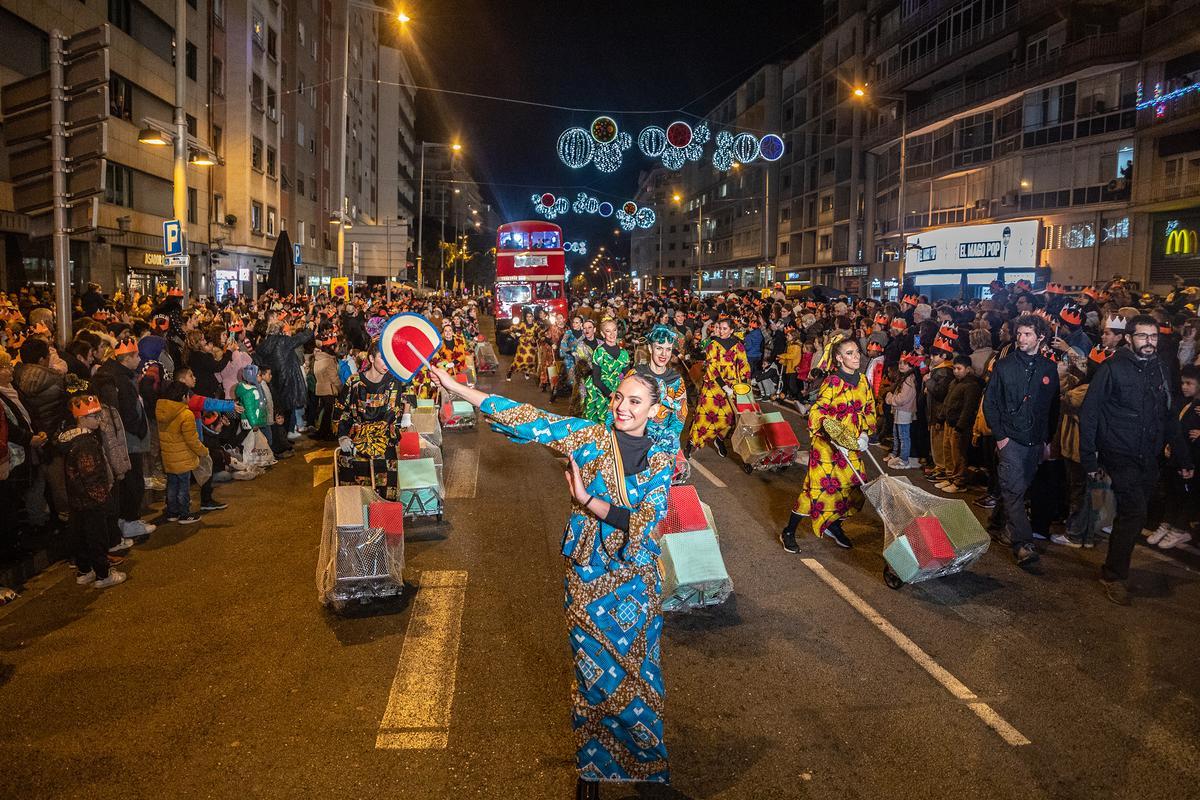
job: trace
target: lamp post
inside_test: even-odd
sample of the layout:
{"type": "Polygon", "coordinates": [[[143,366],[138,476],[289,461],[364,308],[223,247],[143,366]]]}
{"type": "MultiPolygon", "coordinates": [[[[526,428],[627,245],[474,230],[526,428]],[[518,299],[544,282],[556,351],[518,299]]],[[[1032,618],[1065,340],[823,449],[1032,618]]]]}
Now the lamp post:
{"type": "Polygon", "coordinates": [[[449,143],[426,142],[422,141],[421,146],[418,209],[418,240],[417,263],[417,288],[423,287],[422,271],[423,263],[423,213],[425,190],[425,151],[427,147],[447,147],[452,151],[451,162],[451,172],[453,172],[453,158],[463,149],[459,142],[449,143]]]}
{"type": "MultiPolygon", "coordinates": [[[[907,104],[905,95],[876,94],[875,97],[899,103],[898,114],[901,122],[899,163],[897,216],[898,222],[899,243],[896,249],[899,254],[899,269],[898,280],[902,290],[906,268],[906,253],[908,249],[905,242],[905,227],[904,200],[906,172],[906,145],[907,131],[906,108],[907,104]]],[[[852,94],[857,98],[865,98],[868,94],[866,84],[854,89],[852,94]]]]}

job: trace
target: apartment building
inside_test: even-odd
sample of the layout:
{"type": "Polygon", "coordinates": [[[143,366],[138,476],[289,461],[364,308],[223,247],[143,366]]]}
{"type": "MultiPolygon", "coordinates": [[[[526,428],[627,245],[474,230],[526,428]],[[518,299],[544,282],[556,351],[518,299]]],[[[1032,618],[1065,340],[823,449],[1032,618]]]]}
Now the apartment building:
{"type": "Polygon", "coordinates": [[[630,235],[630,261],[631,275],[645,290],[657,290],[667,288],[686,288],[694,283],[697,230],[696,222],[687,221],[681,202],[675,202],[674,197],[678,194],[682,200],[683,185],[677,174],[661,166],[640,172],[637,192],[633,199],[638,205],[653,208],[656,214],[656,224],[650,228],[635,228],[630,235]]]}
{"type": "Polygon", "coordinates": [[[1144,166],[1134,157],[1144,4],[1119,0],[1071,7],[1047,0],[869,0],[866,15],[868,87],[862,100],[867,110],[866,144],[873,157],[866,164],[874,185],[872,228],[867,234],[870,294],[895,297],[897,288],[880,284],[900,277],[930,296],[984,296],[991,280],[1029,279],[1082,287],[1115,274],[1145,276],[1145,255],[1136,244],[1147,240],[1148,217],[1132,206],[1132,188],[1144,166]]]}

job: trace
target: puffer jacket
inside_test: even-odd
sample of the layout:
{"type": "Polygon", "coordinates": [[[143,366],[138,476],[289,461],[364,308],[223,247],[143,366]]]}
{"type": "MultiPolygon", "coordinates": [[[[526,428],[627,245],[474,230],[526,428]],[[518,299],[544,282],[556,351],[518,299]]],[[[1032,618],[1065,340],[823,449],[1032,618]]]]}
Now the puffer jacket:
{"type": "Polygon", "coordinates": [[[13,381],[21,401],[30,415],[34,430],[55,436],[67,417],[67,399],[64,375],[46,366],[22,363],[17,365],[13,381]]]}
{"type": "Polygon", "coordinates": [[[270,367],[273,372],[271,387],[274,392],[274,398],[283,414],[297,408],[303,408],[307,402],[307,385],[304,377],[300,358],[295,351],[313,339],[314,335],[310,329],[304,329],[293,335],[276,334],[268,335],[258,346],[255,357],[258,363],[264,367],[270,367]]]}
{"type": "Polygon", "coordinates": [[[93,377],[92,385],[103,403],[114,408],[119,412],[124,426],[129,452],[134,453],[146,452],[149,447],[149,432],[148,421],[143,402],[138,386],[136,373],[129,369],[114,358],[105,361],[97,369],[93,377]]]}
{"type": "Polygon", "coordinates": [[[313,370],[316,381],[315,395],[320,396],[339,395],[341,388],[342,382],[339,376],[338,362],[335,356],[323,350],[318,349],[314,355],[314,365],[313,370]]]}
{"type": "Polygon", "coordinates": [[[179,474],[192,471],[199,465],[201,458],[207,454],[207,450],[200,440],[194,416],[186,403],[164,399],[159,399],[156,410],[164,473],[179,474]]]}

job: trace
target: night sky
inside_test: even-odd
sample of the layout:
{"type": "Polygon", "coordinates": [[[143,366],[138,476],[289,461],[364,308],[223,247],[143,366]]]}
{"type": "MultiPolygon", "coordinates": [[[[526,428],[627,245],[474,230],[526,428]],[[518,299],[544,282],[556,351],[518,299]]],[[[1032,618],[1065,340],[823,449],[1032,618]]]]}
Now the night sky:
{"type": "MultiPolygon", "coordinates": [[[[560,131],[575,124],[587,128],[597,112],[561,110],[423,91],[418,96],[418,136],[430,142],[461,138],[474,176],[497,205],[501,222],[536,217],[529,199],[532,192],[549,191],[572,200],[580,190],[617,203],[634,196],[639,169],[653,164],[637,150],[636,135],[647,124],[665,127],[677,117],[695,123],[699,118],[680,115],[675,109],[701,114],[725,97],[761,64],[798,54],[820,31],[820,3],[726,2],[727,13],[699,13],[702,3],[601,3],[589,5],[548,2],[468,0],[418,0],[405,8],[413,18],[405,33],[418,83],[447,89],[576,108],[608,111],[635,140],[619,171],[607,176],[590,165],[575,171],[559,162],[554,148],[560,131]]],[[[602,243],[612,248],[614,220],[570,213],[557,219],[567,239],[587,238],[591,253],[602,243]]],[[[620,250],[628,253],[628,234],[622,232],[620,250]]]]}

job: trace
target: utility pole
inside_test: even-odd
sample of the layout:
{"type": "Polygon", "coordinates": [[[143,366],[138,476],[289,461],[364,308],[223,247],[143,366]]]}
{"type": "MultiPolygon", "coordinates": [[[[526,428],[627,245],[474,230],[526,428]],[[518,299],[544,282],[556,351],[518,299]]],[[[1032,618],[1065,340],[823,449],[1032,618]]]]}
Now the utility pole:
{"type": "MultiPolygon", "coordinates": [[[[175,35],[175,82],[173,184],[173,212],[175,219],[180,222],[184,256],[189,256],[188,237],[188,202],[187,177],[188,137],[185,106],[186,102],[186,22],[187,0],[176,0],[175,35]]],[[[190,257],[180,268],[178,285],[184,292],[186,301],[190,290],[190,257]]]]}
{"type": "Polygon", "coordinates": [[[50,36],[51,146],[53,197],[53,251],[55,264],[56,340],[62,347],[71,339],[71,316],[72,304],[68,226],[67,221],[66,122],[66,99],[64,71],[64,38],[60,30],[54,30],[50,36]]]}

